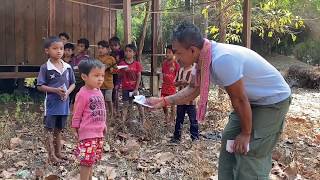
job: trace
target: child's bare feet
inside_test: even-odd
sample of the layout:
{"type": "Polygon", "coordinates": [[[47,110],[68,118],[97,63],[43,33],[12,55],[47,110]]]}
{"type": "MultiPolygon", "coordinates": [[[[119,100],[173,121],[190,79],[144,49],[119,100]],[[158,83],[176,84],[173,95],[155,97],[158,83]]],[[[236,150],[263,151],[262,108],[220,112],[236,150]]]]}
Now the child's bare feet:
{"type": "Polygon", "coordinates": [[[66,161],[70,159],[68,157],[61,154],[56,154],[56,156],[58,159],[66,161]]]}
{"type": "Polygon", "coordinates": [[[48,158],[49,164],[56,165],[60,164],[62,161],[54,155],[48,158]]]}

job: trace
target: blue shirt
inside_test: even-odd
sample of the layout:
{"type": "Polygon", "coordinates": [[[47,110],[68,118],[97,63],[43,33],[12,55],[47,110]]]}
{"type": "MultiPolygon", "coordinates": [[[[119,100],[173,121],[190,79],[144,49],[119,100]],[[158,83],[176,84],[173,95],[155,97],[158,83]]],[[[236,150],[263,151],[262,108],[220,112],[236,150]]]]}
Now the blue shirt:
{"type": "Polygon", "coordinates": [[[211,74],[211,78],[213,83],[224,87],[229,86],[233,84],[237,81],[243,79],[245,91],[251,104],[263,105],[267,105],[276,103],[281,101],[287,98],[291,95],[291,90],[289,86],[284,79],[280,72],[257,53],[247,48],[241,46],[219,43],[212,41],[212,53],[211,74]]]}
{"type": "MultiPolygon", "coordinates": [[[[58,88],[60,87],[66,90],[73,84],[75,83],[75,80],[74,73],[70,65],[66,63],[61,60],[61,61],[63,65],[63,71],[61,72],[51,63],[50,58],[47,62],[40,67],[40,71],[37,80],[37,86],[45,85],[51,87],[58,88]]],[[[57,94],[48,92],[46,93],[45,102],[45,116],[50,115],[69,115],[69,96],[66,101],[62,101],[60,96],[57,94]]]]}

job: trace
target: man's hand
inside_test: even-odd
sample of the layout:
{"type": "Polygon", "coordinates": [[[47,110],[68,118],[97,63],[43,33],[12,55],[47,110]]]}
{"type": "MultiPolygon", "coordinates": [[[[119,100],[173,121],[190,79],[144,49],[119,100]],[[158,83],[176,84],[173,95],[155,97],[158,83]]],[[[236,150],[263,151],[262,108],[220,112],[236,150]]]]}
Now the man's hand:
{"type": "Polygon", "coordinates": [[[248,151],[248,149],[247,148],[250,141],[250,136],[252,135],[248,134],[240,133],[235,139],[233,149],[234,149],[234,153],[241,154],[242,154],[246,155],[248,151]]]}
{"type": "Polygon", "coordinates": [[[162,98],[155,97],[151,97],[147,99],[147,104],[153,107],[154,108],[160,108],[164,106],[164,102],[162,98]]]}

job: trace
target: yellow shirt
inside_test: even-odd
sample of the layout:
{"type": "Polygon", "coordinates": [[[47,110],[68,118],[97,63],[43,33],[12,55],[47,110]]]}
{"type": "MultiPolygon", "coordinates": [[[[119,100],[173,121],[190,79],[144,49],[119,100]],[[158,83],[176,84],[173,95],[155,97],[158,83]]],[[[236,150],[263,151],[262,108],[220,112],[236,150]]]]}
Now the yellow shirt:
{"type": "Polygon", "coordinates": [[[113,57],[108,55],[103,55],[105,56],[99,56],[98,58],[102,63],[106,65],[106,70],[105,75],[104,82],[101,88],[102,89],[113,89],[113,78],[112,71],[117,67],[116,62],[116,61],[113,57]]]}

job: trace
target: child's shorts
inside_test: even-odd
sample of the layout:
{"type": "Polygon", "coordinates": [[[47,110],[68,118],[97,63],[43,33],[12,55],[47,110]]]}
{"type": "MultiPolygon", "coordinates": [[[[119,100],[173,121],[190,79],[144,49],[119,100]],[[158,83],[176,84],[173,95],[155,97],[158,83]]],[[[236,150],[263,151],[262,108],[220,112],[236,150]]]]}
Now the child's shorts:
{"type": "Polygon", "coordinates": [[[112,101],[112,94],[113,90],[111,89],[103,89],[102,92],[104,96],[106,102],[107,101],[112,101]]]}
{"type": "Polygon", "coordinates": [[[66,115],[48,115],[44,117],[44,124],[45,128],[54,129],[62,129],[66,127],[66,123],[68,116],[66,115]]]}
{"type": "Polygon", "coordinates": [[[132,101],[134,99],[134,95],[131,95],[134,90],[124,90],[123,88],[122,93],[122,100],[125,101],[132,101]]]}
{"type": "Polygon", "coordinates": [[[75,151],[75,154],[80,162],[80,165],[83,166],[88,166],[90,167],[96,163],[102,158],[103,144],[103,138],[92,138],[90,139],[86,139],[82,140],[79,142],[75,151]]]}

